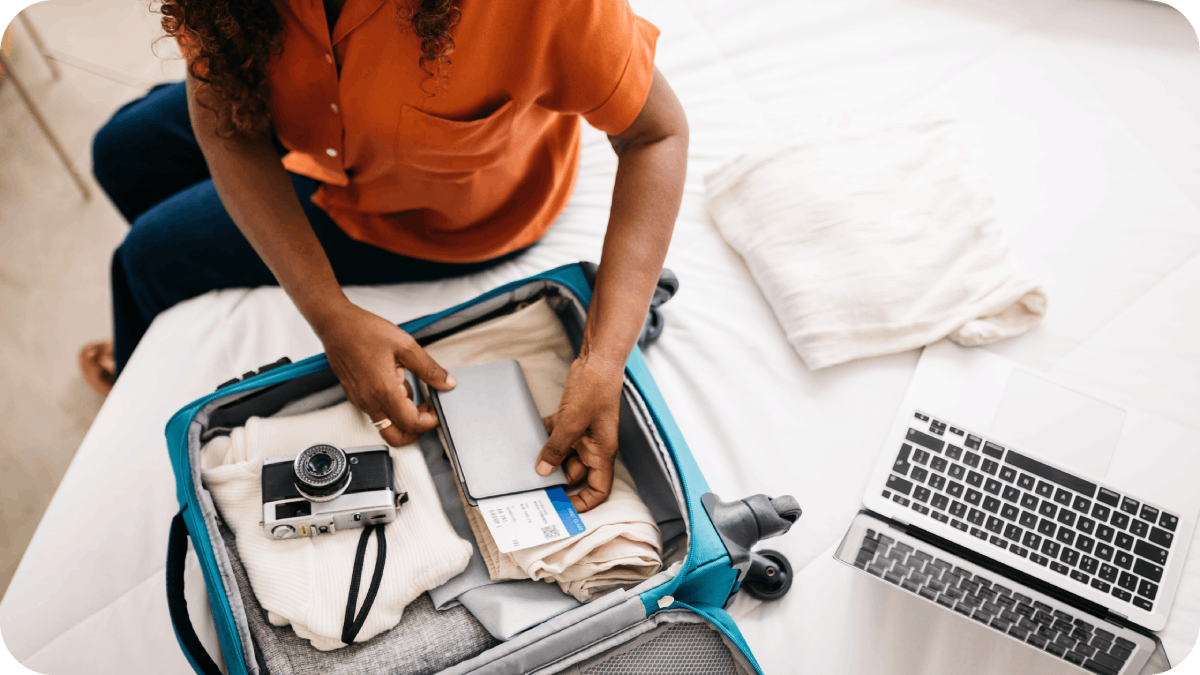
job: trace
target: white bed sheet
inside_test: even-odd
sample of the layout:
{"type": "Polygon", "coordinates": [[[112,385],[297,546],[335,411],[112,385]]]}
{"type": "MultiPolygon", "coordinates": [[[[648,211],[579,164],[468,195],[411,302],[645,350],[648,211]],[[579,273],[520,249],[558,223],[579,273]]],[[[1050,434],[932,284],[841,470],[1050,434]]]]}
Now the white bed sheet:
{"type": "MultiPolygon", "coordinates": [[[[703,176],[776,131],[842,114],[877,115],[930,105],[956,112],[969,132],[973,153],[992,179],[1000,216],[1019,258],[1047,282],[1052,307],[1043,327],[995,348],[1007,356],[1105,392],[1120,401],[1198,428],[1200,384],[1200,255],[1200,54],[1172,11],[1138,0],[828,0],[739,3],[732,0],[640,0],[634,9],[662,28],[657,61],[687,109],[692,135],[687,190],[667,264],[681,277],[682,291],[665,309],[668,329],[645,356],[713,491],[727,498],[759,493],[796,495],[806,512],[790,534],[767,545],[785,552],[801,572],[786,599],[766,605],[741,597],[731,609],[766,672],[838,672],[853,647],[827,609],[845,596],[850,577],[829,555],[858,506],[867,478],[917,359],[916,352],[808,372],[791,348],[740,260],[720,239],[705,212],[703,176]]],[[[162,429],[170,414],[227,378],[285,355],[298,359],[319,352],[320,344],[280,290],[217,292],[179,305],[156,321],[87,435],[0,605],[0,629],[11,653],[34,671],[52,673],[189,673],[166,617],[163,571],[167,526],[177,507],[162,429]]],[[[598,258],[616,162],[602,135],[588,130],[575,195],[547,238],[519,260],[474,277],[434,283],[348,289],[353,301],[396,322],[445,308],[498,285],[566,262],[598,258]]],[[[1200,556],[1195,548],[1163,641],[1176,664],[1191,649],[1200,627],[1200,556]]],[[[190,604],[207,646],[217,646],[197,569],[188,572],[190,604]]]]}

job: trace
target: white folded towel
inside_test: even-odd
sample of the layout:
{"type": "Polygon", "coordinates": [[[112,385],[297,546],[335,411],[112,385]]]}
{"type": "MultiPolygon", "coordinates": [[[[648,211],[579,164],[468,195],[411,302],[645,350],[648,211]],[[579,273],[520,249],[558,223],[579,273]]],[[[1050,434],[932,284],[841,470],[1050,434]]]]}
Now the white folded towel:
{"type": "Polygon", "coordinates": [[[856,359],[907,351],[948,337],[959,345],[974,346],[1023,333],[1034,326],[1046,312],[1046,297],[1038,282],[1013,259],[996,222],[990,190],[982,173],[965,158],[953,120],[929,119],[872,125],[856,124],[782,136],[738,159],[708,178],[709,210],[723,237],[742,257],[799,355],[814,370],[856,359]]]}

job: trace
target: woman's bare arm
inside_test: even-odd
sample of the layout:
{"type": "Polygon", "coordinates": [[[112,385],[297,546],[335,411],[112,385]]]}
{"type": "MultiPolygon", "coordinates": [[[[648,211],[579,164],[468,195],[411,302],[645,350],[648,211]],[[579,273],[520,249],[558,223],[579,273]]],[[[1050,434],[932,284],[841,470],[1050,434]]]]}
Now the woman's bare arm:
{"type": "Polygon", "coordinates": [[[205,157],[223,206],[323,342],[331,367],[343,385],[348,399],[376,420],[387,417],[396,425],[381,433],[390,445],[402,445],[438,424],[433,412],[414,406],[402,375],[405,367],[436,389],[448,389],[447,374],[409,335],[391,323],[352,304],[342,290],[269,138],[221,138],[216,132],[216,115],[195,100],[196,82],[189,76],[187,84],[189,111],[197,140],[205,157]]]}
{"type": "Polygon", "coordinates": [[[587,486],[572,499],[577,509],[584,512],[604,501],[611,490],[617,445],[617,426],[624,365],[642,330],[672,234],[682,197],[687,164],[688,128],[685,113],[664,77],[656,69],[650,91],[640,115],[626,131],[609,139],[619,158],[611,211],[579,358],[572,364],[558,413],[549,421],[553,433],[540,455],[537,470],[546,475],[561,463],[572,484],[586,480],[587,486]]]}

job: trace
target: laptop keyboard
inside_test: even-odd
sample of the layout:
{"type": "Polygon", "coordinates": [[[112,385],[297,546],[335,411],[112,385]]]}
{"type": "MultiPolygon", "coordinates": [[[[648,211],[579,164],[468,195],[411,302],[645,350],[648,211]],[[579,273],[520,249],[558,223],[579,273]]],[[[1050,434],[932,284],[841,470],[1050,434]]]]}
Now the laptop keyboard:
{"type": "MultiPolygon", "coordinates": [[[[1027,559],[1064,576],[1062,587],[1070,591],[1073,584],[1089,587],[1148,612],[1153,610],[1178,524],[1178,516],[1050,466],[979,436],[917,412],[897,455],[882,496],[993,545],[1009,555],[1027,559]]],[[[1004,561],[1004,553],[992,553],[997,560],[1004,561]]]]}
{"type": "Polygon", "coordinates": [[[1033,646],[1100,675],[1117,675],[1136,649],[1136,644],[1063,611],[1015,591],[981,574],[976,574],[935,555],[868,529],[854,562],[855,566],[902,588],[1033,646]]]}

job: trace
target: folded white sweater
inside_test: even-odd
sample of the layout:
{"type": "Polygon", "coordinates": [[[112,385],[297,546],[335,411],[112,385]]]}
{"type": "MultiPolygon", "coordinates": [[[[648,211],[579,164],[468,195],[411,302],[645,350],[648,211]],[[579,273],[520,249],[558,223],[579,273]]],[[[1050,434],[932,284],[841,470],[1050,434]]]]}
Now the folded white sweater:
{"type": "MultiPolygon", "coordinates": [[[[262,530],[261,461],[269,457],[294,454],[317,441],[348,447],[382,444],[381,438],[365,414],[347,402],[322,410],[292,417],[252,418],[228,437],[217,437],[203,447],[202,478],[237,541],[238,550],[256,596],[274,626],[291,624],[296,633],[321,651],[342,648],[341,635],[357,545],[362,531],[357,529],[308,538],[272,540],[262,530]]],[[[376,598],[355,641],[363,642],[399,623],[405,607],[422,593],[444,583],[465,569],[473,550],[469,543],[456,536],[443,511],[433,481],[417,444],[390,449],[396,476],[396,489],[409,493],[409,501],[398,510],[396,520],[383,527],[387,543],[385,572],[376,598]]],[[[375,568],[376,537],[372,536],[367,549],[362,575],[364,589],[375,568]]],[[[358,594],[359,608],[365,597],[365,589],[358,594]]]]}
{"type": "Polygon", "coordinates": [[[799,355],[814,370],[851,360],[914,349],[946,337],[969,347],[1020,334],[1032,328],[1045,312],[1046,298],[1037,280],[1014,261],[996,221],[991,195],[983,174],[966,159],[952,120],[929,118],[869,125],[860,123],[784,135],[732,162],[708,178],[709,210],[723,237],[741,255],[799,355]]]}

